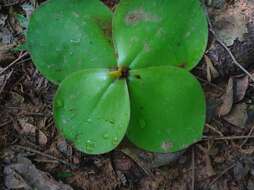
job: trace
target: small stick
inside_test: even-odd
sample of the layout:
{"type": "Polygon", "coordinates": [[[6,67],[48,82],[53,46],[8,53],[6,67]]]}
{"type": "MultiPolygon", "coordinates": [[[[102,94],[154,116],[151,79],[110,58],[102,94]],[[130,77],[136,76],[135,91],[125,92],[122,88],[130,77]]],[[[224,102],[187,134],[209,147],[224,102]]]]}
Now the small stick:
{"type": "Polygon", "coordinates": [[[28,52],[23,53],[25,54],[20,53],[20,54],[17,59],[16,59],[12,62],[6,67],[2,70],[0,72],[0,76],[2,74],[10,68],[20,60],[26,56],[27,54],[28,56],[28,52]]]}
{"type": "Polygon", "coordinates": [[[192,151],[192,190],[195,190],[195,150],[193,146],[192,151]]]}
{"type": "Polygon", "coordinates": [[[145,174],[149,176],[153,176],[153,175],[149,168],[147,167],[146,167],[145,163],[142,163],[144,162],[140,160],[136,155],[131,152],[133,151],[131,151],[127,148],[125,149],[120,149],[120,151],[130,158],[143,170],[145,174]]]}
{"type": "Polygon", "coordinates": [[[206,124],[204,125],[218,134],[222,137],[224,137],[223,133],[220,131],[216,129],[216,128],[209,124],[206,124]]]}
{"type": "Polygon", "coordinates": [[[223,172],[216,177],[213,181],[209,183],[208,188],[208,189],[215,183],[224,175],[233,168],[234,168],[236,164],[234,164],[224,170],[223,172]]]}
{"type": "Polygon", "coordinates": [[[57,164],[60,163],[56,160],[52,160],[40,159],[39,159],[34,159],[34,161],[44,163],[48,163],[57,164]]]}
{"type": "Polygon", "coordinates": [[[250,136],[246,135],[247,136],[231,136],[217,137],[205,137],[201,140],[205,141],[210,140],[216,140],[214,141],[218,140],[216,141],[221,140],[235,140],[248,139],[246,138],[250,139],[254,139],[254,136],[250,136]]]}
{"type": "Polygon", "coordinates": [[[241,149],[247,142],[248,142],[249,138],[252,134],[254,130],[254,126],[253,126],[250,131],[246,139],[244,139],[244,140],[240,146],[241,149]]]}
{"type": "Polygon", "coordinates": [[[69,166],[73,168],[77,168],[77,165],[67,162],[61,159],[59,159],[53,156],[39,151],[31,148],[30,147],[26,147],[19,145],[14,145],[13,147],[18,149],[22,149],[27,151],[30,152],[35,153],[42,156],[47,158],[50,159],[57,161],[59,163],[61,163],[65,165],[69,166]]]}
{"type": "Polygon", "coordinates": [[[13,122],[11,121],[7,121],[5,122],[1,124],[0,123],[0,128],[4,127],[9,124],[13,122]]]}

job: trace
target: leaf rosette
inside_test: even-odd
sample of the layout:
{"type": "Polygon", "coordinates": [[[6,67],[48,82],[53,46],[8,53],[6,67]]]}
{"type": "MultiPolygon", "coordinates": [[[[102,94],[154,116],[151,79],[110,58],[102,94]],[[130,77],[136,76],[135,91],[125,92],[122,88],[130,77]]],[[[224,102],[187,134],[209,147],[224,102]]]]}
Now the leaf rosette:
{"type": "Polygon", "coordinates": [[[56,125],[65,137],[74,143],[77,149],[89,154],[99,154],[108,152],[114,149],[126,135],[130,141],[139,147],[148,151],[159,152],[175,152],[187,147],[201,138],[205,120],[205,100],[202,88],[199,83],[189,71],[196,66],[203,54],[206,47],[208,35],[208,27],[201,3],[197,0],[180,0],[176,1],[162,0],[121,0],[113,14],[102,2],[91,0],[50,0],[34,12],[31,18],[28,31],[28,49],[37,68],[44,76],[53,82],[59,84],[54,100],[53,108],[56,125]]]}

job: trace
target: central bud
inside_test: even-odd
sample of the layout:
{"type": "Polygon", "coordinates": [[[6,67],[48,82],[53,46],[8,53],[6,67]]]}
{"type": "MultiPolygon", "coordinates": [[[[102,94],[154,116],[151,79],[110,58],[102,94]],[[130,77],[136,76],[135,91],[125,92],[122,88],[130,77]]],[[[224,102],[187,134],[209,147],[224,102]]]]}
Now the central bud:
{"type": "Polygon", "coordinates": [[[122,68],[118,68],[115,70],[109,72],[109,75],[114,78],[117,79],[124,79],[128,78],[129,74],[129,68],[123,67],[122,68]]]}

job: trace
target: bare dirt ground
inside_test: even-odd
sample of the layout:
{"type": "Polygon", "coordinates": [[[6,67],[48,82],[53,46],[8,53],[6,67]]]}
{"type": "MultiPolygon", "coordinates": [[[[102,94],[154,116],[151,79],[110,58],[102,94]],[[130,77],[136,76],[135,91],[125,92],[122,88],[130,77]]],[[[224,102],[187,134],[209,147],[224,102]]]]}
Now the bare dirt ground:
{"type": "MultiPolygon", "coordinates": [[[[77,151],[72,145],[64,140],[57,132],[52,115],[52,100],[56,87],[39,74],[34,66],[29,55],[26,51],[18,51],[17,47],[25,41],[25,32],[30,14],[42,1],[32,0],[0,0],[0,152],[0,189],[73,190],[89,190],[134,189],[155,190],[160,189],[171,190],[254,190],[254,95],[254,33],[254,2],[250,0],[208,0],[204,3],[209,13],[210,29],[210,38],[208,47],[203,59],[193,73],[201,82],[207,96],[207,120],[203,139],[183,152],[175,154],[154,154],[142,151],[128,145],[127,141],[116,150],[108,154],[97,156],[89,156],[77,151]]],[[[117,0],[103,0],[113,10],[117,0]]]]}

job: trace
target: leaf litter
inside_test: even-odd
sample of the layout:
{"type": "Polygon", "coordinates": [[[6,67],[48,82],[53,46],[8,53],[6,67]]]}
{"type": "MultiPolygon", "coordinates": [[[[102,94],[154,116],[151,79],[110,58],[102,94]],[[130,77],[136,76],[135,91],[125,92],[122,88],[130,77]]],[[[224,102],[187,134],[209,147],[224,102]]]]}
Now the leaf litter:
{"type": "MultiPolygon", "coordinates": [[[[0,178],[5,177],[0,183],[1,187],[25,187],[29,188],[33,185],[31,179],[35,178],[47,185],[51,183],[52,187],[72,189],[94,189],[113,189],[117,187],[124,189],[135,187],[141,189],[188,189],[191,185],[192,176],[190,163],[191,155],[188,150],[172,160],[168,159],[167,155],[161,154],[138,153],[138,158],[150,165],[152,174],[157,178],[149,176],[129,157],[120,157],[118,152],[101,156],[87,156],[73,149],[71,143],[60,140],[55,130],[50,107],[55,89],[51,83],[46,82],[28,61],[25,65],[15,66],[0,76],[1,80],[0,106],[1,110],[0,139],[1,149],[17,144],[32,147],[44,153],[69,162],[78,164],[79,168],[74,170],[68,166],[28,151],[17,150],[10,160],[0,165],[1,169],[7,172],[0,174],[0,178]],[[38,141],[40,129],[47,139],[46,147],[38,141]],[[73,174],[62,177],[63,183],[54,174],[67,172],[73,174]],[[23,126],[18,133],[15,131],[16,125],[21,122],[23,126]],[[30,176],[25,173],[29,164],[29,171],[35,176],[30,176]]],[[[230,57],[219,54],[218,60],[208,54],[214,67],[209,66],[211,74],[211,80],[203,84],[208,98],[214,100],[216,104],[212,101],[211,115],[209,122],[213,129],[205,128],[204,136],[240,136],[248,135],[254,123],[251,119],[252,115],[254,88],[248,77],[236,74],[234,70],[230,70],[225,63],[230,62],[230,57]],[[216,102],[223,102],[226,116],[218,117],[220,107],[216,102]],[[228,96],[223,98],[215,87],[216,86],[223,89],[228,96]],[[214,69],[218,70],[218,77],[214,69]],[[229,77],[233,82],[229,83],[229,77]]],[[[254,179],[252,151],[254,144],[250,139],[244,146],[245,152],[237,148],[244,140],[228,140],[216,142],[200,142],[201,144],[212,143],[214,147],[208,152],[211,163],[207,160],[207,155],[202,151],[196,151],[196,171],[200,171],[195,175],[196,186],[200,189],[224,189],[245,188],[249,190],[253,190],[254,179]],[[223,176],[219,175],[232,164],[237,160],[236,169],[228,170],[223,176]],[[211,165],[215,171],[208,175],[206,165],[211,165]],[[215,176],[217,180],[213,186],[207,187],[208,183],[212,181],[215,176]]],[[[246,28],[242,22],[248,23],[252,17],[251,1],[238,0],[235,4],[226,4],[226,8],[217,9],[216,14],[227,19],[226,12],[230,10],[233,15],[229,21],[237,24],[239,28],[230,33],[231,37],[225,37],[222,41],[235,42],[231,48],[244,65],[249,65],[252,53],[248,49],[253,42],[251,38],[245,38],[246,28]],[[244,20],[242,16],[238,17],[239,13],[248,19],[244,20]],[[237,55],[240,51],[245,52],[237,55]],[[246,47],[246,39],[248,42],[246,47]]],[[[9,53],[14,44],[0,44],[0,57],[0,65],[3,69],[18,56],[14,53],[9,53]]],[[[20,41],[12,33],[12,39],[7,36],[5,42],[20,41]]],[[[13,33],[6,25],[5,15],[2,19],[3,26],[13,33]]],[[[12,4],[17,6],[22,5],[22,1],[13,1],[12,4]]],[[[115,6],[115,1],[107,1],[111,8],[115,6]]],[[[212,47],[218,52],[224,52],[216,45],[212,47]]],[[[7,154],[8,150],[1,151],[1,157],[7,154]]],[[[5,1],[5,9],[9,9],[10,4],[5,1]]],[[[200,68],[207,66],[201,63],[200,68]]],[[[250,28],[247,33],[251,32],[250,28]]]]}

